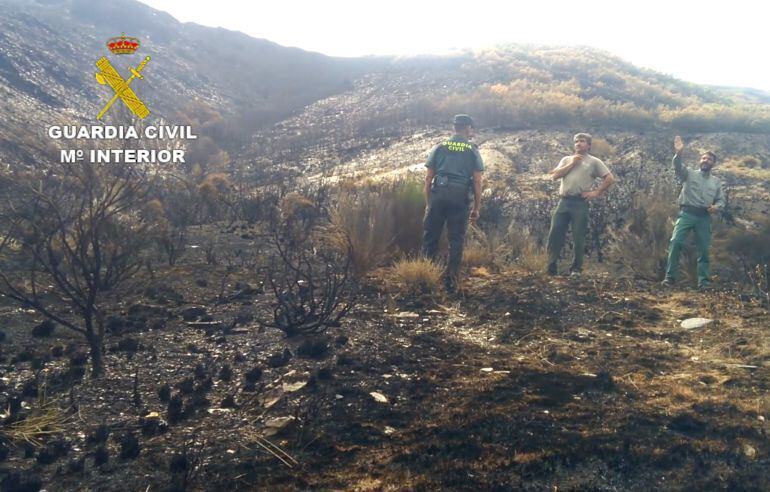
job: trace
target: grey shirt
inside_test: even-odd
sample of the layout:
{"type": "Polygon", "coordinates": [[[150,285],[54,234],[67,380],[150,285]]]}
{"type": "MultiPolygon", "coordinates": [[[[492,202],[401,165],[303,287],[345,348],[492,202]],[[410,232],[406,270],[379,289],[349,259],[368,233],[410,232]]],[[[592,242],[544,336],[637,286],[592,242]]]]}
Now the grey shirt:
{"type": "Polygon", "coordinates": [[[689,169],[682,164],[681,156],[675,155],[673,159],[673,166],[677,177],[683,184],[681,192],[678,199],[678,204],[705,209],[713,205],[717,209],[723,209],[725,204],[724,195],[721,181],[717,178],[712,176],[711,172],[689,169]]]}
{"type": "MultiPolygon", "coordinates": [[[[561,178],[560,182],[559,192],[560,196],[580,196],[583,192],[590,191],[594,186],[596,178],[605,176],[610,173],[606,165],[599,159],[589,154],[583,156],[581,162],[569,171],[567,175],[561,178]]],[[[565,156],[560,162],[557,169],[567,166],[572,162],[572,156],[565,156]]]]}

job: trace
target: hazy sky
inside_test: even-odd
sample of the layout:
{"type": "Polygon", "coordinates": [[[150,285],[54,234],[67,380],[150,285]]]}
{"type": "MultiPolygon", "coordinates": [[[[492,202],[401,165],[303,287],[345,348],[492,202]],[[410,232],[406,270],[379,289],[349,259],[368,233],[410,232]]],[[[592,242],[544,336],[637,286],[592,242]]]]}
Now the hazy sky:
{"type": "Polygon", "coordinates": [[[375,2],[339,0],[316,1],[276,0],[249,2],[230,0],[195,2],[188,0],[140,0],[153,7],[169,13],[181,21],[241,31],[251,36],[330,55],[345,56],[384,54],[448,53],[454,49],[487,47],[506,42],[569,45],[586,45],[604,49],[632,63],[697,83],[751,87],[770,91],[770,69],[766,60],[770,37],[770,5],[760,1],[736,0],[718,3],[669,0],[656,0],[631,2],[596,0],[573,1],[553,0],[527,0],[519,3],[485,0],[447,1],[392,0],[375,2]]]}

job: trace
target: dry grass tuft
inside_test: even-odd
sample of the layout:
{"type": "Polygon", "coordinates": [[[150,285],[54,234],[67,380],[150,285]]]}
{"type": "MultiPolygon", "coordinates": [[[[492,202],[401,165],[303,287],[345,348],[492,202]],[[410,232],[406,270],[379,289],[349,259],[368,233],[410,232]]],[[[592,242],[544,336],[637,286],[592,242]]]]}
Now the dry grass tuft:
{"type": "Polygon", "coordinates": [[[43,439],[49,436],[64,433],[68,419],[54,401],[47,401],[43,398],[38,401],[38,404],[27,417],[11,424],[4,428],[0,429],[0,436],[12,442],[20,443],[25,442],[41,448],[43,444],[43,439]]]}
{"type": "Polygon", "coordinates": [[[280,208],[282,215],[285,219],[302,217],[313,214],[315,211],[315,205],[310,199],[298,193],[292,192],[283,197],[280,206],[280,208]]]}
{"type": "Polygon", "coordinates": [[[545,271],[547,260],[547,255],[544,246],[539,245],[537,241],[527,228],[521,229],[517,229],[517,225],[512,223],[509,228],[507,236],[512,258],[515,264],[519,265],[523,270],[530,274],[545,271]]]}
{"type": "Polygon", "coordinates": [[[492,276],[491,272],[486,268],[486,267],[482,266],[480,267],[472,268],[471,271],[471,275],[478,277],[482,277],[487,278],[492,276]]]}
{"type": "Polygon", "coordinates": [[[492,251],[488,248],[481,244],[473,243],[464,248],[462,262],[463,266],[470,268],[485,267],[493,265],[495,260],[495,257],[492,251]]]}
{"type": "Polygon", "coordinates": [[[464,247],[462,262],[463,266],[470,269],[484,267],[490,270],[497,270],[499,265],[506,262],[509,245],[508,239],[502,235],[493,233],[488,235],[478,227],[470,226],[468,233],[469,239],[468,244],[464,247]]]}
{"type": "Polygon", "coordinates": [[[601,159],[606,159],[615,155],[615,150],[613,146],[605,139],[597,137],[593,137],[592,142],[591,149],[590,153],[595,156],[599,157],[601,159]]]}
{"type": "Polygon", "coordinates": [[[339,231],[343,232],[349,242],[352,263],[355,274],[360,277],[379,266],[390,259],[394,241],[395,233],[394,221],[390,210],[382,195],[365,189],[355,194],[351,193],[341,196],[337,205],[332,211],[332,222],[339,231]]]}
{"type": "Polygon", "coordinates": [[[540,460],[544,457],[544,452],[540,451],[534,452],[515,452],[514,454],[513,461],[518,464],[529,464],[534,463],[540,460]]]}
{"type": "Polygon", "coordinates": [[[428,259],[419,258],[417,259],[405,259],[397,261],[393,266],[390,277],[390,281],[399,288],[402,292],[412,294],[420,294],[433,293],[438,292],[443,272],[442,268],[428,259]]]}
{"type": "Polygon", "coordinates": [[[419,252],[422,235],[422,223],[425,207],[421,183],[415,180],[406,179],[398,181],[365,184],[358,187],[348,183],[341,190],[337,201],[332,211],[332,222],[349,240],[352,251],[352,262],[356,275],[362,276],[378,267],[392,262],[396,255],[414,255],[419,252]]]}
{"type": "Polygon", "coordinates": [[[679,384],[671,386],[669,390],[669,395],[672,400],[684,401],[688,401],[699,400],[701,399],[690,387],[679,384]]]}
{"type": "MultiPolygon", "coordinates": [[[[677,217],[676,208],[671,198],[663,195],[637,193],[633,198],[632,205],[626,216],[625,225],[620,229],[612,233],[613,242],[611,248],[617,263],[624,269],[631,272],[637,277],[652,281],[660,280],[665,269],[668,247],[673,227],[672,218],[677,217]]],[[[687,261],[691,255],[686,247],[683,255],[685,268],[681,269],[684,276],[688,276],[692,261],[687,261]]]]}

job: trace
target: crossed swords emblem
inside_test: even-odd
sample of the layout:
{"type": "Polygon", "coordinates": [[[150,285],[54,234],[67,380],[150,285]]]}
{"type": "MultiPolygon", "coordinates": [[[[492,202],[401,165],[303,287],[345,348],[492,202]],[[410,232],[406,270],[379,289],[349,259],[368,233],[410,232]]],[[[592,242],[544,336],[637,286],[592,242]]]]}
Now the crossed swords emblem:
{"type": "Polygon", "coordinates": [[[150,61],[150,56],[147,56],[136,68],[128,67],[132,74],[128,79],[123,79],[107,58],[102,56],[96,63],[96,67],[100,70],[95,73],[95,77],[98,83],[102,85],[108,85],[115,91],[113,96],[102,109],[97,116],[97,119],[101,119],[117,100],[121,99],[129,110],[142,120],[151,113],[130,87],[131,82],[136,78],[143,79],[141,72],[150,61]]]}

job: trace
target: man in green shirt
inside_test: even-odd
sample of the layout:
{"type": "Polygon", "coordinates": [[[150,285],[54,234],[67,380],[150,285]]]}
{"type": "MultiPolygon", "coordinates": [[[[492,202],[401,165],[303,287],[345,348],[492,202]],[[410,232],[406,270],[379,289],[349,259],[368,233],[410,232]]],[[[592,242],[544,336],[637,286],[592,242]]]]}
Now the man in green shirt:
{"type": "Polygon", "coordinates": [[[553,215],[547,245],[548,264],[547,273],[551,275],[557,275],[557,262],[565,241],[567,230],[571,222],[574,245],[574,255],[570,270],[572,275],[579,275],[582,270],[588,221],[588,201],[599,197],[614,183],[614,177],[602,161],[588,153],[591,147],[592,137],[586,133],[578,133],[573,137],[575,154],[564,157],[551,173],[551,179],[560,180],[559,194],[561,198],[553,215]],[[593,189],[596,178],[603,178],[598,188],[593,189]]]}
{"type": "Polygon", "coordinates": [[[681,155],[685,146],[680,136],[676,136],[674,142],[675,155],[673,161],[676,176],[682,183],[682,189],[678,199],[680,212],[673,231],[669,247],[666,273],[663,285],[673,285],[678,276],[679,258],[683,244],[690,230],[694,231],[698,253],[697,264],[698,288],[706,288],[710,285],[709,268],[709,252],[711,240],[711,216],[724,209],[725,201],[721,180],[711,175],[711,171],[717,160],[715,153],[710,151],[701,154],[699,172],[683,166],[681,155]]]}
{"type": "Polygon", "coordinates": [[[474,131],[474,121],[467,115],[459,114],[454,117],[454,135],[433,148],[426,164],[427,170],[424,188],[426,203],[423,240],[423,255],[435,261],[438,251],[438,243],[445,223],[447,227],[449,253],[445,283],[448,293],[456,290],[458,274],[463,252],[464,240],[469,220],[469,198],[472,191],[474,207],[470,211],[470,222],[478,220],[481,203],[482,177],[484,165],[476,146],[470,142],[474,131]]]}

